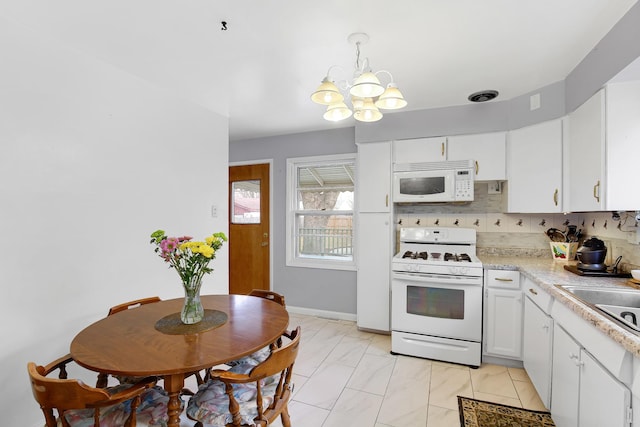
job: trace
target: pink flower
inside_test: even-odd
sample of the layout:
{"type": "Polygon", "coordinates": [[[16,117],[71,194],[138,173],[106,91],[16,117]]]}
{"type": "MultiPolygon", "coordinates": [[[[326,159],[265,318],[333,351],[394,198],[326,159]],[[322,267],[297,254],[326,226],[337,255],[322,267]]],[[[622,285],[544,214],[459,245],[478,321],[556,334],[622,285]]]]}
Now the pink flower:
{"type": "Polygon", "coordinates": [[[177,239],[179,243],[180,243],[191,240],[194,237],[188,236],[183,236],[178,238],[177,239]]]}
{"type": "Polygon", "coordinates": [[[179,239],[174,237],[168,237],[160,242],[160,247],[162,251],[162,256],[166,258],[167,257],[176,250],[179,244],[179,239]]]}

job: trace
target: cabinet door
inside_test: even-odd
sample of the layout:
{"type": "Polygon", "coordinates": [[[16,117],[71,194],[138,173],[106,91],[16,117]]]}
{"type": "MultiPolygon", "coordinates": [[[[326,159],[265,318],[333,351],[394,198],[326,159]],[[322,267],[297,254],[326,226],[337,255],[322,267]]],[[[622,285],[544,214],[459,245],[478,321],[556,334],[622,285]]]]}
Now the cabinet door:
{"type": "Polygon", "coordinates": [[[552,350],[553,320],[548,316],[527,297],[524,303],[523,360],[524,367],[542,401],[546,408],[550,408],[551,364],[552,350]]]}
{"type": "Polygon", "coordinates": [[[358,144],[357,171],[357,189],[356,194],[358,202],[357,209],[360,212],[390,212],[391,164],[391,142],[379,142],[375,143],[366,143],[358,144]]]}
{"type": "Polygon", "coordinates": [[[580,347],[564,330],[555,324],[554,328],[553,347],[552,392],[551,413],[556,427],[578,427],[578,408],[579,382],[580,368],[579,370],[580,347]]]}
{"type": "Polygon", "coordinates": [[[583,427],[619,427],[628,426],[630,421],[630,390],[618,381],[597,362],[589,353],[582,349],[580,356],[580,381],[578,426],[583,427]]]}
{"type": "Polygon", "coordinates": [[[452,136],[447,138],[447,160],[466,160],[471,159],[475,161],[476,173],[475,180],[482,181],[506,180],[506,132],[498,132],[484,134],[452,136]]]}
{"type": "Polygon", "coordinates": [[[485,353],[493,355],[504,356],[520,360],[522,356],[522,314],[523,308],[521,291],[489,288],[485,290],[485,332],[486,346],[485,353]]]}
{"type": "Polygon", "coordinates": [[[640,192],[637,188],[637,173],[640,156],[640,128],[638,119],[640,115],[640,81],[631,81],[606,85],[606,108],[607,172],[606,193],[606,210],[640,210],[640,192]]]}
{"type": "Polygon", "coordinates": [[[393,163],[413,163],[443,161],[447,159],[446,157],[447,137],[434,137],[432,138],[424,138],[400,140],[393,141],[393,163]]]}
{"type": "Polygon", "coordinates": [[[599,211],[603,209],[604,203],[603,185],[605,135],[605,104],[604,89],[600,91],[569,115],[568,167],[569,179],[569,191],[567,191],[569,211],[599,211]]]}
{"type": "Polygon", "coordinates": [[[384,213],[362,213],[358,216],[357,251],[357,325],[361,328],[383,331],[390,331],[390,278],[391,248],[391,225],[390,214],[384,213]]]}
{"type": "Polygon", "coordinates": [[[558,119],[519,129],[510,132],[507,144],[508,192],[508,212],[549,213],[562,211],[562,120],[558,119]]]}

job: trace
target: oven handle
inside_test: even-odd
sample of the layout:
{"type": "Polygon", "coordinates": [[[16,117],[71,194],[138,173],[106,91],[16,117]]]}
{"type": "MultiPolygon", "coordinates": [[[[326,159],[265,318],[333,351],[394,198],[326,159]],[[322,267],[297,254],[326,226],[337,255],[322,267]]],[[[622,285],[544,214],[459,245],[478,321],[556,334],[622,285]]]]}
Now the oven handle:
{"type": "Polygon", "coordinates": [[[392,278],[394,279],[427,283],[435,283],[457,285],[455,284],[464,285],[473,285],[482,286],[483,282],[482,277],[459,276],[455,275],[426,274],[422,273],[418,274],[412,273],[393,273],[392,278]]]}

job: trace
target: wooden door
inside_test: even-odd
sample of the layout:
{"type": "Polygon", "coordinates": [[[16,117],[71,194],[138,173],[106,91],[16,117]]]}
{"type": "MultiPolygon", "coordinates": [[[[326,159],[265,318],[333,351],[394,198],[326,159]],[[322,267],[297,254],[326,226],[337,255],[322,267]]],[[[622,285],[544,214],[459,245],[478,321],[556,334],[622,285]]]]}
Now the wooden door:
{"type": "Polygon", "coordinates": [[[247,294],[253,289],[270,290],[270,248],[269,211],[270,195],[269,164],[256,164],[229,167],[229,242],[230,258],[229,272],[230,278],[229,293],[234,294],[247,294]]]}

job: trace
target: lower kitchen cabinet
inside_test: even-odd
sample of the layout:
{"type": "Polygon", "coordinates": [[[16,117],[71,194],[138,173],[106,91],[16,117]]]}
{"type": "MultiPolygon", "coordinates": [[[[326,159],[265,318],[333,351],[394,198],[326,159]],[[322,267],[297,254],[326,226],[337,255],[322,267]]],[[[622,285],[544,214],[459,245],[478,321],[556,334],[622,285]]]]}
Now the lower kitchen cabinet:
{"type": "Polygon", "coordinates": [[[553,319],[534,302],[537,298],[543,300],[551,297],[538,288],[529,284],[525,280],[524,289],[525,298],[524,305],[523,364],[525,369],[546,408],[550,408],[551,398],[551,378],[553,334],[553,319]]]}
{"type": "Polygon", "coordinates": [[[486,288],[484,294],[484,354],[491,356],[505,357],[518,360],[522,360],[522,335],[523,301],[522,292],[520,288],[518,271],[493,270],[486,270],[485,275],[486,288]]]}
{"type": "Polygon", "coordinates": [[[619,427],[628,426],[631,422],[631,394],[629,389],[615,378],[595,360],[593,356],[571,337],[563,328],[556,324],[554,328],[553,347],[553,357],[552,396],[551,411],[554,422],[557,427],[619,427]]]}

